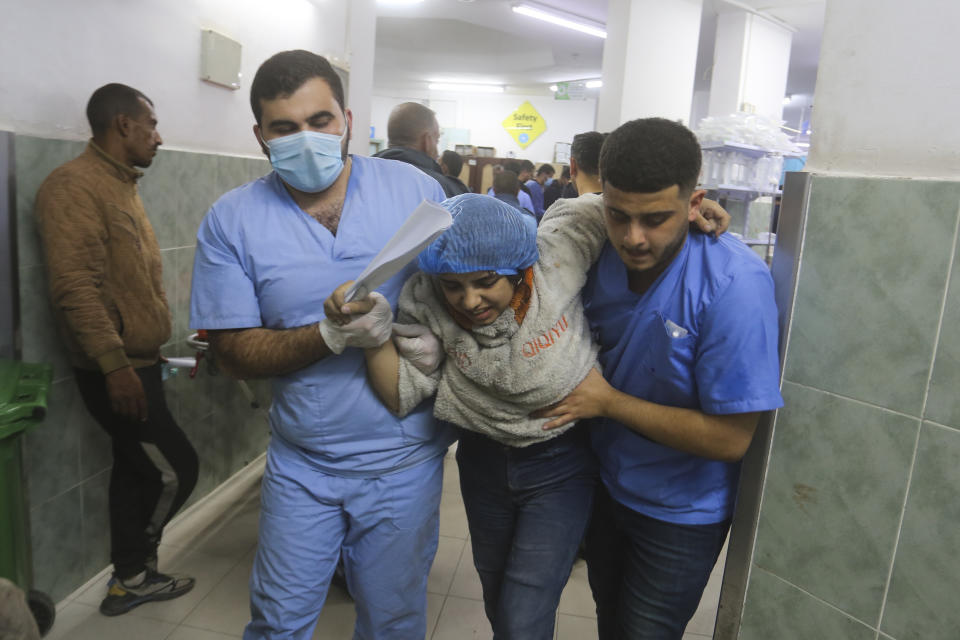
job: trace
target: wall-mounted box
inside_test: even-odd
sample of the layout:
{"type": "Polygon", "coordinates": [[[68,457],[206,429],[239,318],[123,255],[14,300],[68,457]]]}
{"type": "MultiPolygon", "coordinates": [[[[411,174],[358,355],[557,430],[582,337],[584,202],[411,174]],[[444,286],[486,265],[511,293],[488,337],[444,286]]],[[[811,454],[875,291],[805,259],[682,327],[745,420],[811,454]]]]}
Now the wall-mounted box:
{"type": "Polygon", "coordinates": [[[212,30],[206,29],[202,31],[201,60],[201,79],[214,84],[236,90],[240,88],[241,74],[241,44],[234,40],[212,30]]]}

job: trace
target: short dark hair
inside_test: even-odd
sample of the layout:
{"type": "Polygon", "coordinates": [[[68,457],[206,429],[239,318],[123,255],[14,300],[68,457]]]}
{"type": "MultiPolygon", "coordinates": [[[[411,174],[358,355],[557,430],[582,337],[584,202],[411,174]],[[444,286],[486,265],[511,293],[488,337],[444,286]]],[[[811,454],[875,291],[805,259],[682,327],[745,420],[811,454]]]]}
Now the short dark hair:
{"type": "Polygon", "coordinates": [[[328,85],[342,111],[345,111],[344,92],[342,82],[336,71],[324,57],[305,50],[292,50],[278,53],[266,60],[258,69],[251,84],[250,102],[257,124],[261,125],[262,113],[262,101],[288,97],[294,93],[309,80],[316,77],[323,79],[328,85]]]}
{"type": "Polygon", "coordinates": [[[529,160],[523,159],[519,161],[519,167],[521,172],[525,170],[533,172],[536,166],[529,160]]]}
{"type": "Polygon", "coordinates": [[[681,194],[689,194],[697,184],[701,165],[701,150],[694,133],[681,124],[662,118],[645,118],[627,122],[610,133],[602,148],[600,158],[600,172],[603,183],[628,192],[654,193],[678,184],[681,194]]]}
{"type": "Polygon", "coordinates": [[[578,166],[578,171],[594,176],[599,175],[599,161],[601,148],[607,135],[596,131],[581,133],[574,136],[570,151],[571,158],[575,160],[578,166]]]}
{"type": "Polygon", "coordinates": [[[102,135],[109,127],[114,117],[121,114],[134,118],[140,116],[144,110],[141,99],[153,107],[152,101],[140,91],[126,85],[118,83],[111,83],[103,86],[94,91],[89,100],[86,109],[86,113],[92,132],[95,137],[102,135]]]}
{"type": "Polygon", "coordinates": [[[463,166],[463,159],[459,154],[451,150],[445,150],[441,156],[441,161],[447,168],[448,175],[457,176],[460,174],[463,166]]]}
{"type": "Polygon", "coordinates": [[[567,179],[571,177],[570,171],[570,167],[567,165],[563,165],[561,173],[561,177],[567,179]]]}
{"type": "Polygon", "coordinates": [[[494,175],[493,186],[493,190],[495,194],[505,193],[516,196],[519,191],[519,181],[516,173],[506,169],[494,175]]]}
{"type": "Polygon", "coordinates": [[[546,174],[551,176],[555,174],[555,170],[553,166],[548,163],[544,163],[536,170],[536,175],[546,174]]]}

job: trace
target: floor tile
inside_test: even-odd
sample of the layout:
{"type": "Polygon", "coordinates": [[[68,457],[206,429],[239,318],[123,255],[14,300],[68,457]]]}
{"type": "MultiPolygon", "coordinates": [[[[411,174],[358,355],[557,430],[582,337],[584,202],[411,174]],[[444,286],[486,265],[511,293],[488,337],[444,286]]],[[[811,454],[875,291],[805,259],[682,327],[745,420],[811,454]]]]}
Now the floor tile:
{"type": "Polygon", "coordinates": [[[344,590],[338,587],[331,586],[311,640],[352,640],[356,619],[354,602],[344,590]]]}
{"type": "Polygon", "coordinates": [[[589,618],[565,614],[558,614],[556,640],[593,640],[598,638],[597,623],[595,618],[589,618]]]}
{"type": "Polygon", "coordinates": [[[428,579],[427,591],[434,594],[445,595],[449,592],[462,555],[467,542],[460,538],[440,536],[437,551],[428,579]]]}
{"type": "Polygon", "coordinates": [[[179,626],[174,631],[166,640],[236,640],[237,636],[226,634],[185,626],[179,626]]]}
{"type": "Polygon", "coordinates": [[[432,640],[490,640],[492,636],[492,631],[484,612],[483,602],[475,600],[448,596],[441,612],[432,640]]]}
{"type": "Polygon", "coordinates": [[[596,610],[588,580],[586,562],[582,559],[578,559],[574,565],[570,578],[562,593],[558,610],[562,614],[566,614],[579,617],[596,618],[596,610]]]}
{"type": "Polygon", "coordinates": [[[127,615],[108,617],[101,615],[97,608],[74,601],[59,611],[54,626],[44,640],[128,640],[132,638],[139,640],[165,640],[175,628],[174,624],[127,615]]]}
{"type": "Polygon", "coordinates": [[[184,620],[185,625],[240,636],[250,616],[248,583],[255,553],[250,552],[240,563],[233,568],[184,620]]]}
{"type": "Polygon", "coordinates": [[[457,567],[449,593],[449,595],[458,597],[478,600],[482,600],[482,586],[473,561],[472,548],[469,538],[464,544],[464,548],[457,567]]]}
{"type": "Polygon", "coordinates": [[[211,555],[229,558],[239,558],[255,547],[257,540],[259,513],[259,484],[247,487],[245,492],[239,495],[233,494],[215,496],[208,504],[190,513],[187,519],[164,532],[163,544],[175,547],[188,548],[211,555]]]}
{"type": "Polygon", "coordinates": [[[468,526],[467,519],[459,489],[454,490],[446,490],[442,492],[439,519],[439,529],[440,535],[464,539],[468,538],[468,526]]]}
{"type": "Polygon", "coordinates": [[[436,628],[446,597],[442,595],[427,593],[427,613],[426,638],[431,638],[436,628]]]}

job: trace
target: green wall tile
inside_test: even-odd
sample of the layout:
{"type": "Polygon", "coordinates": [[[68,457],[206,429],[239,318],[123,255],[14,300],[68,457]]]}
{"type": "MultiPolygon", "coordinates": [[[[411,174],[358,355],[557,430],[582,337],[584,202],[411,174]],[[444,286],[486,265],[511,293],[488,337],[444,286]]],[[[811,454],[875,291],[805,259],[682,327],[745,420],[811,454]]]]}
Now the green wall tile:
{"type": "Polygon", "coordinates": [[[947,297],[936,356],[930,383],[924,419],[960,428],[960,396],[957,392],[958,381],[960,381],[960,250],[954,258],[951,281],[947,297]]]}
{"type": "Polygon", "coordinates": [[[78,485],[67,491],[31,509],[30,519],[35,588],[45,592],[56,602],[70,594],[85,581],[83,565],[83,548],[81,532],[82,514],[82,487],[78,485]]]}
{"type": "Polygon", "coordinates": [[[90,579],[110,564],[109,484],[111,472],[107,469],[85,481],[81,487],[83,503],[82,520],[84,582],[90,579]]]}
{"type": "Polygon", "coordinates": [[[755,566],[752,571],[746,598],[746,605],[738,640],[874,640],[876,632],[866,625],[819,601],[790,584],[755,566]]]}
{"type": "Polygon", "coordinates": [[[14,141],[14,152],[18,233],[18,261],[21,267],[43,264],[42,253],[33,214],[36,193],[42,183],[54,169],[80,155],[84,150],[87,143],[83,141],[69,141],[39,138],[30,136],[16,135],[14,141]]]}
{"type": "Polygon", "coordinates": [[[195,245],[196,233],[200,221],[213,202],[220,194],[217,189],[218,169],[221,156],[179,151],[161,150],[151,167],[145,170],[145,175],[140,181],[140,193],[146,210],[157,235],[161,248],[171,248],[195,245]]]}
{"type": "Polygon", "coordinates": [[[960,469],[960,432],[925,422],[922,429],[905,515],[884,616],[881,625],[883,631],[901,640],[927,640],[935,638],[953,638],[960,635],[960,609],[957,605],[960,586],[960,469]]]}
{"type": "Polygon", "coordinates": [[[935,337],[960,201],[960,183],[895,179],[846,178],[814,176],[808,208],[808,217],[791,334],[785,365],[785,378],[919,417],[933,351],[935,337]]]}
{"type": "Polygon", "coordinates": [[[36,505],[52,498],[79,483],[81,479],[79,447],[80,435],[79,423],[85,414],[85,408],[73,381],[66,379],[51,386],[48,398],[48,411],[44,421],[27,432],[24,450],[24,466],[29,486],[29,504],[36,505]]]}
{"type": "Polygon", "coordinates": [[[72,369],[67,352],[60,338],[50,302],[45,267],[38,265],[19,269],[20,291],[20,320],[22,332],[22,357],[24,361],[51,363],[54,368],[54,379],[59,380],[72,376],[72,369]]]}
{"type": "Polygon", "coordinates": [[[785,382],[782,391],[786,406],[778,412],[758,526],[754,563],[860,619],[875,622],[879,617],[882,597],[890,565],[919,421],[901,415],[785,382]]]}

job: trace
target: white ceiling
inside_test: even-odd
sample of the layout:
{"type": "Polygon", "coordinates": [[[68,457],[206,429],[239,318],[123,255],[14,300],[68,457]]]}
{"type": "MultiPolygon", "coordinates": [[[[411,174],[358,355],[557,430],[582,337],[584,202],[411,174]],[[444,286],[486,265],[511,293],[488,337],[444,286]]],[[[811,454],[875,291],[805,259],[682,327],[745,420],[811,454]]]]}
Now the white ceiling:
{"type": "MultiPolygon", "coordinates": [[[[505,84],[509,90],[543,90],[552,82],[601,77],[603,40],[513,13],[511,7],[517,0],[424,0],[421,4],[405,7],[378,6],[374,84],[380,88],[425,89],[429,80],[458,79],[505,84]]],[[[788,93],[812,93],[816,75],[825,0],[704,0],[696,86],[701,90],[709,87],[717,13],[746,5],[795,29],[787,88],[788,93]]],[[[607,0],[540,0],[539,4],[546,5],[601,23],[607,22],[607,0]]]]}

